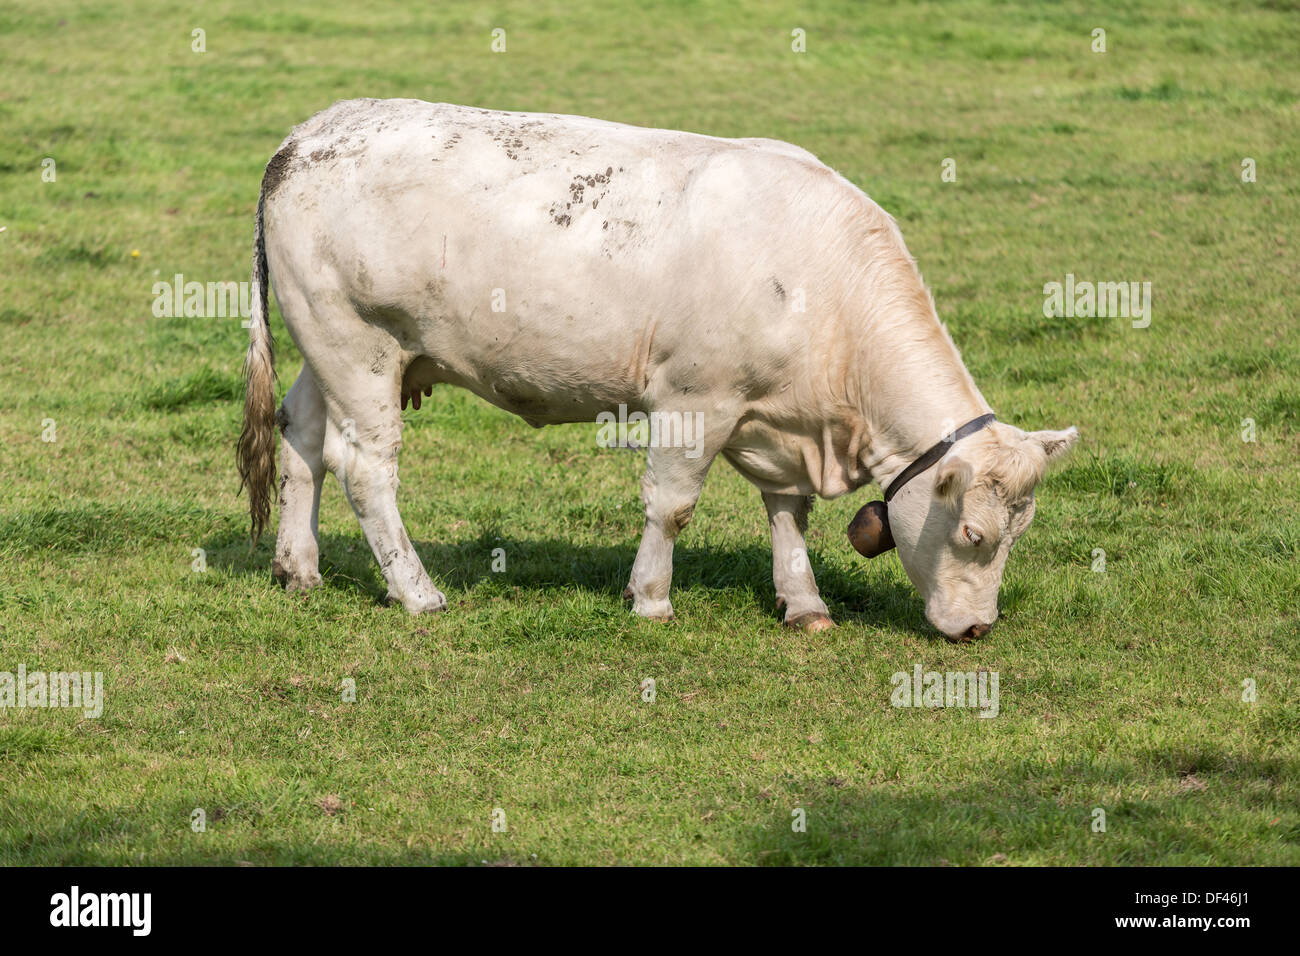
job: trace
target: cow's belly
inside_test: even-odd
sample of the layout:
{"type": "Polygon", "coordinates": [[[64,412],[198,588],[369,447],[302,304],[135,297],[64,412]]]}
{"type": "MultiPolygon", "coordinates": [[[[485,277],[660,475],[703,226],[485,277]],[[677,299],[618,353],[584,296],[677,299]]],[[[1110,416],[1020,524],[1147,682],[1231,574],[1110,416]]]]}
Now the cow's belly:
{"type": "Polygon", "coordinates": [[[415,356],[405,370],[402,392],[409,395],[439,384],[447,384],[467,389],[490,403],[519,416],[534,426],[596,421],[600,413],[625,405],[631,410],[644,409],[643,392],[612,374],[601,374],[599,370],[556,374],[557,366],[531,356],[532,361],[517,361],[510,353],[499,356],[499,361],[475,360],[460,353],[449,353],[438,348],[429,348],[427,352],[415,356]]]}
{"type": "Polygon", "coordinates": [[[474,280],[449,283],[446,290],[425,300],[407,314],[410,363],[406,374],[409,385],[447,383],[468,389],[483,398],[536,424],[594,421],[599,413],[627,406],[629,411],[652,409],[687,391],[703,402],[711,392],[729,390],[737,371],[709,361],[698,346],[692,350],[682,316],[666,322],[657,302],[624,290],[615,277],[587,277],[580,289],[519,268],[504,287],[517,298],[504,313],[471,301],[480,285],[474,280]]]}

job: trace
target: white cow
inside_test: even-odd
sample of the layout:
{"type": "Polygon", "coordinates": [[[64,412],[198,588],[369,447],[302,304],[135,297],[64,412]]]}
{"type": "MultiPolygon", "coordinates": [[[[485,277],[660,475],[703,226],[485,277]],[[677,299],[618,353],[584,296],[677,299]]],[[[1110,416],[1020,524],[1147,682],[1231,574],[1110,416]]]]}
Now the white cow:
{"type": "MultiPolygon", "coordinates": [[[[324,472],[339,478],[395,599],[413,613],[442,610],[447,602],[423,567],[395,506],[402,408],[441,382],[461,386],[535,425],[589,422],[616,410],[670,413],[703,424],[697,442],[661,440],[648,449],[642,492],[647,519],[626,592],[639,616],[669,620],[673,542],[689,520],[711,462],[720,453],[760,490],[771,524],[774,587],[787,624],[816,629],[832,625],[805,556],[804,530],[813,494],[834,498],[874,480],[884,486],[951,429],[990,411],[940,321],[894,221],[863,193],[801,148],[764,139],[724,139],[560,115],[500,112],[410,100],[354,100],[337,103],[295,129],[267,165],[258,206],[240,474],[249,491],[254,539],[267,523],[274,486],[274,423],[282,430],[279,527],[273,571],[293,591],[319,585],[317,515],[324,472]],[[277,413],[266,299],[269,271],[289,332],[306,361],[277,413]]],[[[983,636],[997,616],[997,593],[1008,552],[1032,519],[1034,485],[1077,436],[1074,430],[1029,433],[998,422],[963,440],[891,501],[888,518],[903,566],[923,597],[928,620],[952,640],[983,636]]]]}

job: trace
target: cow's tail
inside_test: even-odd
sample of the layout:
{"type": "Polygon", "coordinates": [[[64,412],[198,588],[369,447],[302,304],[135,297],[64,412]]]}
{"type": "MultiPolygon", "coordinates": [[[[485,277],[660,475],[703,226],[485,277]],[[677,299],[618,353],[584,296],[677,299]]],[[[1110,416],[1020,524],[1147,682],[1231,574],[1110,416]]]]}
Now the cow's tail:
{"type": "Polygon", "coordinates": [[[264,210],[266,191],[263,183],[257,207],[251,286],[250,340],[243,367],[245,383],[243,428],[238,443],[237,458],[242,490],[248,489],[252,542],[256,543],[269,520],[271,504],[275,490],[275,380],[273,346],[268,317],[268,270],[264,239],[264,210]]]}

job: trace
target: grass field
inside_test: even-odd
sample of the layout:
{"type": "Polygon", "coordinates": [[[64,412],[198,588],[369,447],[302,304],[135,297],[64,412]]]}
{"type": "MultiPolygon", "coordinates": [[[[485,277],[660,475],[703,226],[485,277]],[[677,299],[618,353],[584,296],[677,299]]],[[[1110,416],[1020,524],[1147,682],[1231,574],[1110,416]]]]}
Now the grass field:
{"type": "MultiPolygon", "coordinates": [[[[296,15],[262,4],[14,2],[0,11],[0,472],[0,671],[103,671],[104,713],[0,708],[0,863],[89,863],[1300,864],[1300,466],[1300,345],[1296,324],[1300,203],[1300,10],[1294,2],[1124,3],[1106,15],[1083,3],[759,4],[650,3],[636,13],[573,0],[484,8],[468,1],[371,6],[322,0],[296,15]],[[594,426],[536,430],[462,392],[442,390],[406,416],[400,505],[423,560],[452,603],[448,614],[418,619],[381,604],[385,585],[335,480],[328,478],[321,516],[323,589],[291,598],[269,578],[272,536],[250,553],[234,467],[246,332],[236,318],[156,318],[155,281],[247,281],[260,171],[290,127],[339,98],[405,96],[507,109],[580,113],[645,125],[791,140],[813,151],[895,214],[971,371],[1000,417],[1026,428],[1080,427],[1079,449],[1038,491],[1038,516],[1007,567],[1000,623],[984,642],[954,647],[929,628],[895,554],[867,563],[848,549],[843,527],[872,491],[818,504],[808,542],[837,630],[810,636],[783,628],[774,606],[766,519],[757,493],[721,461],[677,550],[673,625],[637,620],[620,597],[641,531],[639,453],[596,447],[594,426]],[[999,672],[1001,713],[891,707],[891,674],[925,670],[999,672]],[[1153,321],[1043,317],[1043,284],[1078,279],[1152,282],[1153,321]],[[507,52],[490,52],[494,27],[506,29],[507,52]],[[791,52],[793,28],[806,30],[807,53],[791,52]],[[505,549],[506,572],[490,571],[492,549],[505,549]],[[1095,27],[1106,29],[1106,53],[1091,51],[1095,27]]],[[[275,313],[282,388],[300,366],[275,313]]]]}

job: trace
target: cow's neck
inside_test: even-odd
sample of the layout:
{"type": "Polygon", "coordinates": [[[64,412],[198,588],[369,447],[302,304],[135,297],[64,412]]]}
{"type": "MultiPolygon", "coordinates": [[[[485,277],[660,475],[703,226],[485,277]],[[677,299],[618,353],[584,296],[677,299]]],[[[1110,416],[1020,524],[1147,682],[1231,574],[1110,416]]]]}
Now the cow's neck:
{"type": "MultiPolygon", "coordinates": [[[[868,425],[869,445],[861,459],[881,488],[887,488],[894,478],[907,466],[950,431],[975,418],[991,411],[937,318],[932,314],[917,316],[911,321],[933,323],[933,333],[919,343],[915,340],[874,349],[865,359],[870,378],[864,391],[870,398],[865,414],[868,425]]],[[[902,336],[883,335],[877,341],[900,343],[902,336]]]]}

